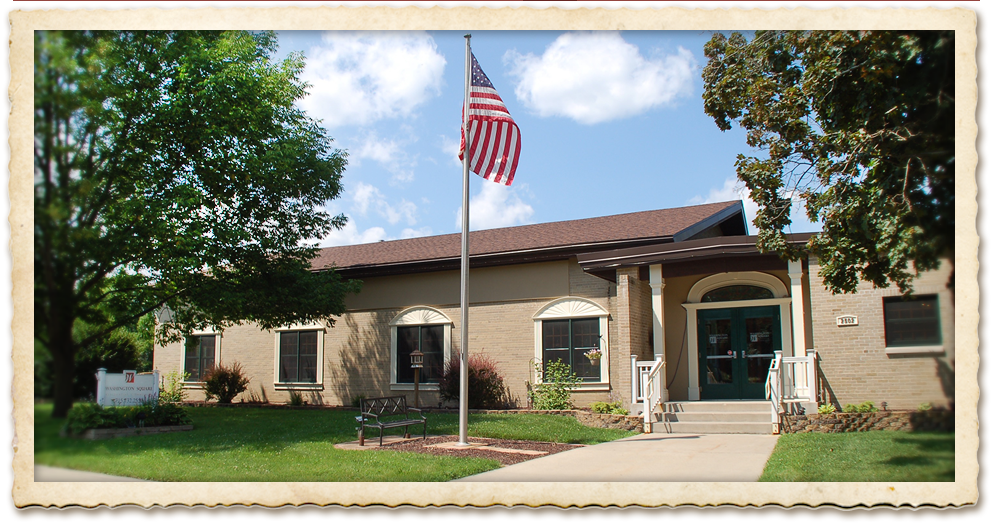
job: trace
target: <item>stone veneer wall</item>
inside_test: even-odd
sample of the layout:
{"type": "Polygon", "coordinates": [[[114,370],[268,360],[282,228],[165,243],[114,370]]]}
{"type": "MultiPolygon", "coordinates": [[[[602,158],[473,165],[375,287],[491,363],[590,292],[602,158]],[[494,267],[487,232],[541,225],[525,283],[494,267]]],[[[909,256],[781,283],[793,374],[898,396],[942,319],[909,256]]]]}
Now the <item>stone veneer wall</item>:
{"type": "MultiPolygon", "coordinates": [[[[324,329],[323,389],[301,391],[305,400],[314,405],[350,405],[353,398],[403,394],[412,402],[414,392],[390,389],[391,363],[391,332],[389,324],[405,307],[377,310],[364,310],[348,312],[336,319],[335,325],[324,329]]],[[[527,406],[526,383],[533,380],[532,361],[536,355],[534,339],[534,314],[554,298],[472,304],[469,331],[470,351],[485,354],[494,359],[516,406],[527,406]]],[[[248,390],[237,397],[236,401],[255,399],[275,403],[289,402],[289,391],[275,388],[276,350],[277,332],[262,330],[254,325],[242,325],[226,329],[220,337],[220,361],[225,364],[238,361],[251,379],[248,390]]],[[[573,393],[574,406],[584,407],[595,401],[607,401],[614,397],[629,400],[630,383],[629,364],[629,346],[621,344],[617,320],[616,285],[583,272],[573,258],[568,267],[568,295],[580,297],[596,302],[609,312],[609,362],[610,388],[605,390],[580,390],[573,393]]],[[[183,343],[174,343],[163,347],[155,344],[154,367],[164,373],[180,369],[183,343]]],[[[460,306],[430,305],[452,321],[452,349],[460,350],[460,306]]],[[[440,404],[437,390],[428,386],[420,386],[421,405],[436,406],[440,404]]],[[[194,385],[188,385],[187,398],[194,401],[204,400],[204,393],[194,385]]]]}
{"type": "Polygon", "coordinates": [[[939,270],[924,273],[912,283],[916,294],[937,294],[942,328],[943,352],[924,353],[885,347],[883,298],[900,296],[898,288],[875,289],[868,283],[861,283],[856,294],[832,295],[823,285],[818,262],[813,256],[809,264],[809,271],[813,334],[820,359],[819,364],[826,400],[838,407],[870,400],[878,404],[886,401],[888,409],[914,409],[924,402],[939,407],[949,407],[954,399],[954,307],[951,294],[946,286],[950,271],[949,263],[944,262],[939,270]],[[836,317],[855,314],[859,320],[859,326],[837,327],[836,317]]]}
{"type": "Polygon", "coordinates": [[[907,431],[937,431],[952,432],[955,428],[955,418],[952,410],[930,410],[913,412],[903,411],[885,411],[869,413],[841,413],[810,415],[782,415],[782,433],[799,433],[810,432],[833,433],[884,430],[907,431]]]}

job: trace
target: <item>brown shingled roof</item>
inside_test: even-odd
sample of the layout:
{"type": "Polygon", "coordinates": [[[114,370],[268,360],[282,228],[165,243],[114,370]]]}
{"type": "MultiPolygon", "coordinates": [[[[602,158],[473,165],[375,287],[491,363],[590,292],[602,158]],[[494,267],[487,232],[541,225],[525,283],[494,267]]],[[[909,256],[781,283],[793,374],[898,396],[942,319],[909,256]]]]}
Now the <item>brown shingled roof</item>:
{"type": "MultiPolygon", "coordinates": [[[[471,232],[470,251],[472,257],[539,250],[576,247],[575,254],[579,253],[579,248],[604,243],[643,240],[644,243],[682,240],[693,235],[696,231],[717,223],[742,210],[742,203],[734,201],[575,220],[475,231],[471,232]]],[[[346,269],[459,258],[461,250],[461,234],[451,234],[320,249],[312,264],[314,270],[333,268],[346,269]]]]}

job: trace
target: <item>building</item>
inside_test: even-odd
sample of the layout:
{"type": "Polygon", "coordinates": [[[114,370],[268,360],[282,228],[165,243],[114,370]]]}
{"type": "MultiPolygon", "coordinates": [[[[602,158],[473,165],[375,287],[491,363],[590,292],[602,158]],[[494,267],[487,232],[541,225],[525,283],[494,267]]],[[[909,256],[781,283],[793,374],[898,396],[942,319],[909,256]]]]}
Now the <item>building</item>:
{"type": "MultiPolygon", "coordinates": [[[[471,232],[469,351],[494,358],[517,406],[527,406],[526,386],[536,383],[534,364],[561,358],[584,380],[572,399],[580,407],[596,401],[628,402],[636,413],[647,392],[648,404],[702,401],[766,401],[770,393],[781,408],[800,406],[812,412],[824,400],[841,405],[869,400],[892,409],[914,409],[924,402],[943,407],[953,404],[954,330],[948,267],[924,274],[915,281],[916,298],[905,300],[896,289],[876,290],[864,284],[856,294],[832,295],[822,287],[816,259],[789,262],[756,251],[756,237],[748,235],[741,201],[471,232]],[[603,353],[596,366],[583,354],[594,347],[603,353]]],[[[204,398],[197,381],[211,365],[239,361],[251,379],[252,398],[285,403],[293,390],[315,404],[350,405],[356,397],[413,393],[409,353],[418,348],[425,356],[420,389],[423,404],[457,406],[439,401],[436,382],[447,359],[460,350],[460,233],[323,249],[312,263],[315,270],[336,268],[343,277],[363,280],[363,290],[347,299],[348,312],[333,322],[310,322],[270,332],[248,324],[218,332],[206,329],[180,343],[155,348],[155,369],[188,372],[191,399],[204,398]]],[[[809,234],[791,235],[792,243],[805,244],[809,234]]]]}

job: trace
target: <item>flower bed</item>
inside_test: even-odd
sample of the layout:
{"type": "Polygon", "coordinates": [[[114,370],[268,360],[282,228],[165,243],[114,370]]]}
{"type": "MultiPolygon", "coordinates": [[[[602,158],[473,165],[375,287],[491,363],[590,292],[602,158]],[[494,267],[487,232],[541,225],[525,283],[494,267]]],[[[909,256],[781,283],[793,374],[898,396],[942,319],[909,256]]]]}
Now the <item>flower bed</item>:
{"type": "Polygon", "coordinates": [[[573,417],[582,424],[589,427],[619,429],[629,431],[643,431],[643,418],[639,416],[594,413],[589,411],[579,410],[470,410],[474,413],[503,414],[517,414],[521,413],[532,414],[559,415],[573,417]]]}
{"type": "Polygon", "coordinates": [[[927,410],[923,411],[884,411],[860,413],[839,413],[804,415],[782,415],[782,433],[816,432],[833,433],[882,430],[897,431],[935,431],[952,432],[955,428],[953,410],[927,410]]]}

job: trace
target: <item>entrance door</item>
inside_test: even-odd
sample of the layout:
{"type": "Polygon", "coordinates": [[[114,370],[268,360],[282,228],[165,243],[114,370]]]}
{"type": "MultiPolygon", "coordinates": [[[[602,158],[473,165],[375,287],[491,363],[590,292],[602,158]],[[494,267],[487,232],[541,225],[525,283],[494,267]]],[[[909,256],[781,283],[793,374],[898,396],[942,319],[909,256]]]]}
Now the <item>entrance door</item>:
{"type": "Polygon", "coordinates": [[[775,351],[781,349],[780,309],[776,306],[702,310],[698,311],[701,398],[705,400],[722,399],[765,399],[765,380],[775,351]]]}

